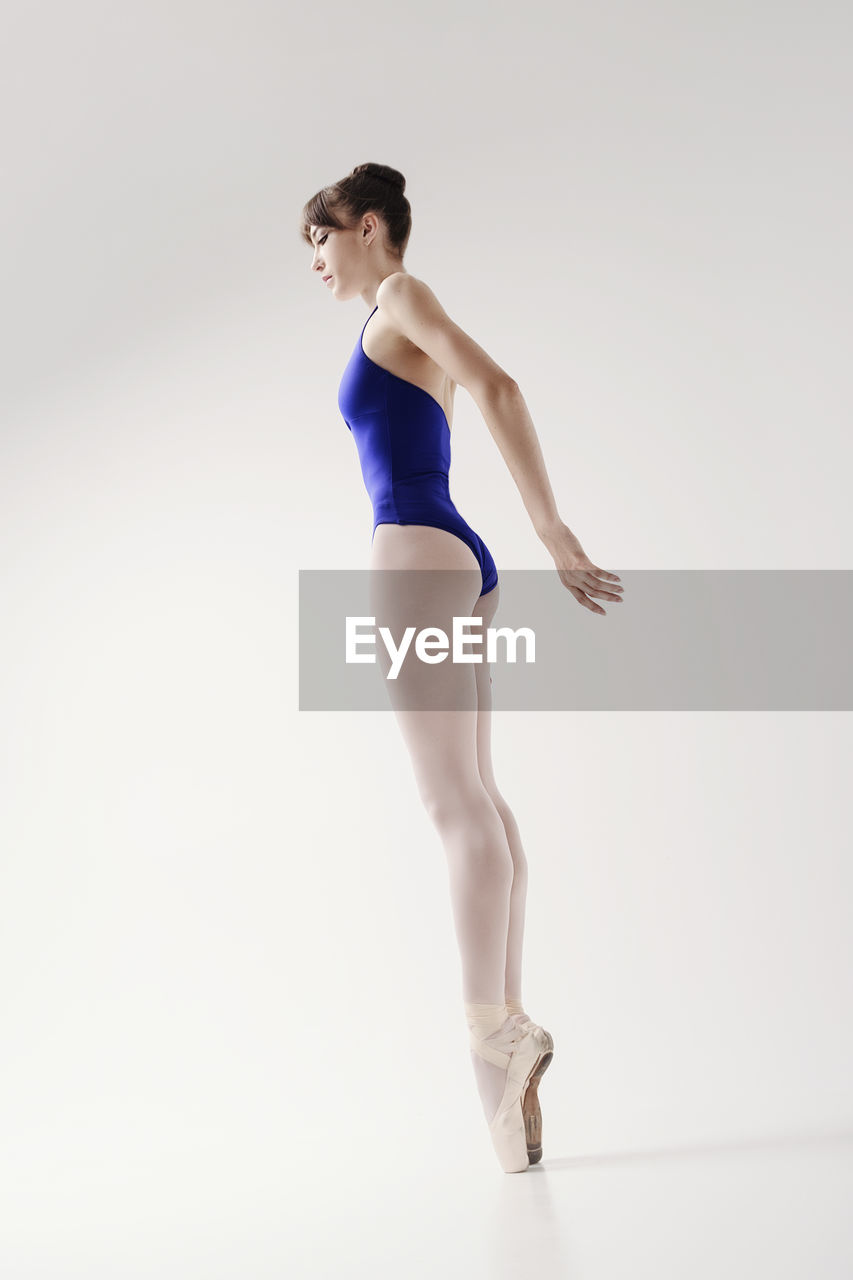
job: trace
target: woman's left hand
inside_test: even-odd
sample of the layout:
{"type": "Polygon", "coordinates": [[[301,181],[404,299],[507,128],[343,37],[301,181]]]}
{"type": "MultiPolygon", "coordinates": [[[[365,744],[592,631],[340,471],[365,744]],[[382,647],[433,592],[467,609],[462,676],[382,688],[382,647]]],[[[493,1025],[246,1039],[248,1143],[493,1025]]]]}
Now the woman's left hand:
{"type": "Polygon", "coordinates": [[[575,534],[563,523],[552,532],[542,535],[541,539],[554,560],[561,581],[580,603],[594,612],[603,615],[607,612],[588,597],[594,596],[617,602],[623,600],[621,584],[612,590],[605,589],[605,582],[620,582],[619,576],[612,572],[601,569],[588,558],[575,534]]]}

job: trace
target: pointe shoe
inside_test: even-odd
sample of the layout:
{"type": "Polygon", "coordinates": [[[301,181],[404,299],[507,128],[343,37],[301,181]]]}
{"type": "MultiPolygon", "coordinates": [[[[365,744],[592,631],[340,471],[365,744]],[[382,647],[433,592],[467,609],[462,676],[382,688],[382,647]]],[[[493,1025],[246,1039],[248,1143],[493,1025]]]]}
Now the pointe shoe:
{"type": "Polygon", "coordinates": [[[512,1028],[500,1040],[509,1047],[509,1052],[499,1049],[494,1042],[488,1043],[470,1031],[470,1046],[479,1056],[507,1071],[504,1093],[489,1127],[494,1148],[504,1172],[510,1173],[525,1171],[531,1162],[528,1155],[523,1099],[533,1077],[538,1071],[537,1082],[545,1068],[541,1065],[546,1055],[550,1061],[549,1037],[538,1025],[520,1026],[512,1020],[512,1028]]]}
{"type": "Polygon", "coordinates": [[[531,1026],[536,1027],[548,1041],[548,1047],[532,1074],[522,1098],[522,1110],[524,1121],[528,1159],[530,1164],[538,1163],[542,1157],[542,1123],[541,1110],[538,1098],[538,1085],[553,1056],[553,1039],[550,1034],[531,1020],[527,1013],[509,1015],[520,1028],[531,1026]]]}

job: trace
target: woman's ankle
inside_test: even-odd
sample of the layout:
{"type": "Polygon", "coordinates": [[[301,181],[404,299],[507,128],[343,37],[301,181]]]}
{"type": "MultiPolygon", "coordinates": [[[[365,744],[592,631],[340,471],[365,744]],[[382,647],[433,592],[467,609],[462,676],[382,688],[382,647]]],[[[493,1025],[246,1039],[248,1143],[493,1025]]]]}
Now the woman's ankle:
{"type": "Polygon", "coordinates": [[[504,1004],[496,1004],[464,1002],[466,1020],[470,1031],[479,1039],[484,1039],[503,1027],[508,1015],[504,1004]]]}

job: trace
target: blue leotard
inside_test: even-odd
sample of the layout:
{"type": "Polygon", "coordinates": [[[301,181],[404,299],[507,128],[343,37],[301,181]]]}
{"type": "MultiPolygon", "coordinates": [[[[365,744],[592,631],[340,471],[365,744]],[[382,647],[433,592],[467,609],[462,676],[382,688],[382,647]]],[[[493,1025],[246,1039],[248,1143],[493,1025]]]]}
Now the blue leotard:
{"type": "Polygon", "coordinates": [[[373,533],[379,523],[418,524],[444,529],[456,535],[471,548],[482,570],[482,594],[492,590],[499,580],[494,561],[484,542],[461,516],[450,497],[448,476],[451,459],[450,429],[445,412],[431,393],[375,364],[364,352],[362,341],[366,320],[357,344],[343,373],[338,392],[339,409],[355,440],[365,485],[374,509],[373,533]]]}

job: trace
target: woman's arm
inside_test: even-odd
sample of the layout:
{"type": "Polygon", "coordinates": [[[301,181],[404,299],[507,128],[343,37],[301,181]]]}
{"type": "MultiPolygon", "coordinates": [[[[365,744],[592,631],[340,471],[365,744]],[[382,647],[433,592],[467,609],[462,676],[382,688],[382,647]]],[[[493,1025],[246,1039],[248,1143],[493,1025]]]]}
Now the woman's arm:
{"type": "Polygon", "coordinates": [[[599,614],[606,612],[587,598],[590,594],[619,602],[622,596],[603,589],[602,579],[619,583],[618,575],[600,569],[589,560],[575,535],[560,518],[534,424],[518,384],[463,330],[450,319],[427,284],[405,272],[396,272],[381,281],[376,293],[377,305],[403,334],[428,355],[458,384],[464,386],[475,400],[517,486],[536,533],[551,554],[563,582],[579,602],[599,614]]]}
{"type": "Polygon", "coordinates": [[[561,524],[535,428],[520,389],[515,381],[447,315],[428,286],[408,273],[398,272],[382,280],[376,292],[377,304],[399,330],[472,395],[495,441],[518,488],[535,530],[543,540],[561,524]]]}
{"type": "Polygon", "coordinates": [[[515,482],[537,535],[546,545],[563,524],[558,512],[537,434],[521,390],[513,379],[507,375],[499,381],[487,385],[474,398],[515,482]]]}

